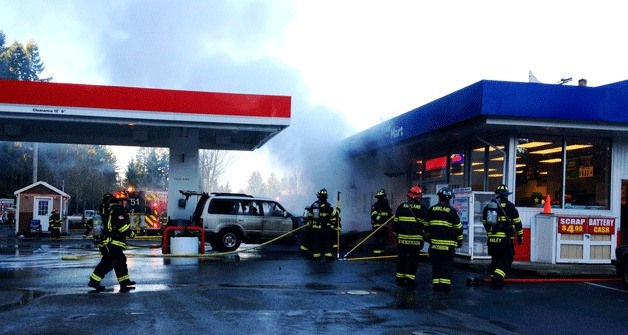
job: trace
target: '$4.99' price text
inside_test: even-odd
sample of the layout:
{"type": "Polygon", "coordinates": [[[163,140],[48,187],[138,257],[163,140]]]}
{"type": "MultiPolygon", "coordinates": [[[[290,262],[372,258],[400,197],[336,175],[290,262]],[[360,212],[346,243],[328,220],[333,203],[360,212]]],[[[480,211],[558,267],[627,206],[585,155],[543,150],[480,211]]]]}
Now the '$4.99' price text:
{"type": "Polygon", "coordinates": [[[583,234],[584,232],[584,225],[573,225],[564,224],[560,225],[560,233],[577,234],[583,234]]]}

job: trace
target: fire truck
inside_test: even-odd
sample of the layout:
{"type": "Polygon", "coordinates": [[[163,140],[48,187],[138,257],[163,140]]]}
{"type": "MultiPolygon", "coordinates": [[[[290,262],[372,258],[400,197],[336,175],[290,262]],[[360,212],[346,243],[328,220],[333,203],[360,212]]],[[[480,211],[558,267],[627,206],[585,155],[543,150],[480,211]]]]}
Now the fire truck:
{"type": "Polygon", "coordinates": [[[155,235],[160,233],[162,226],[166,226],[167,220],[168,192],[140,188],[136,189],[130,185],[126,190],[128,197],[126,204],[126,209],[129,214],[132,229],[134,229],[138,234],[155,235]]]}

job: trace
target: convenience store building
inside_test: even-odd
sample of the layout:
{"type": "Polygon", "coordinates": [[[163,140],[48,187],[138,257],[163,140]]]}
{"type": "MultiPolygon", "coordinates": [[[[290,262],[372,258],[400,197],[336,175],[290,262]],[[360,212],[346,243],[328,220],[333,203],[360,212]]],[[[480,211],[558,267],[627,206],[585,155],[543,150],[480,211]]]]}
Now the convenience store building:
{"type": "Polygon", "coordinates": [[[345,140],[343,150],[348,155],[347,186],[344,191],[350,205],[343,208],[343,223],[349,229],[371,221],[368,217],[374,194],[381,188],[386,188],[393,208],[406,199],[406,193],[410,186],[419,184],[434,204],[436,191],[445,186],[452,188],[456,195],[452,203],[459,211],[466,237],[459,254],[473,258],[488,258],[485,245],[486,235],[481,223],[481,211],[499,184],[506,183],[513,194],[509,198],[517,206],[524,228],[524,244],[516,247],[515,260],[554,263],[608,263],[613,256],[614,248],[620,243],[628,243],[628,212],[626,204],[626,191],[628,187],[628,80],[590,88],[582,78],[576,86],[483,80],[361,132],[345,140]],[[551,202],[551,214],[542,214],[548,194],[551,202]]]}

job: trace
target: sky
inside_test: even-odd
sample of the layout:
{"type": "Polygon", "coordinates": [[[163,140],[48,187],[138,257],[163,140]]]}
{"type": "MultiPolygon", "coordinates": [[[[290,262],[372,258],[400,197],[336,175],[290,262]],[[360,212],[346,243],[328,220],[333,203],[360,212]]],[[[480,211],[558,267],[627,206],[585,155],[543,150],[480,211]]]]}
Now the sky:
{"type": "MultiPolygon", "coordinates": [[[[520,82],[528,82],[530,70],[541,83],[556,84],[563,78],[574,78],[568,85],[576,85],[579,78],[587,78],[589,86],[598,86],[628,79],[628,45],[625,41],[628,5],[625,1],[536,0],[520,1],[418,1],[321,0],[317,1],[260,1],[68,0],[0,0],[0,29],[7,35],[7,43],[36,40],[46,68],[41,77],[52,76],[54,82],[255,94],[287,95],[292,97],[292,125],[254,152],[237,152],[237,161],[225,178],[235,191],[245,186],[251,172],[260,171],[265,179],[273,172],[280,178],[316,159],[317,153],[351,135],[484,79],[520,82]]],[[[135,150],[115,149],[122,167],[135,150]]]]}

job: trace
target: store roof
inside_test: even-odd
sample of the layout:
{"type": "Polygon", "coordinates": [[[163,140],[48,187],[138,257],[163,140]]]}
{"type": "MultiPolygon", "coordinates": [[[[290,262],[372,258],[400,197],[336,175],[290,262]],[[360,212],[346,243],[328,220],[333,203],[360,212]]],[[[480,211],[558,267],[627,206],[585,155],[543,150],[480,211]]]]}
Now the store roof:
{"type": "Polygon", "coordinates": [[[345,142],[347,150],[351,153],[359,153],[419,140],[426,140],[424,145],[429,146],[465,136],[488,136],[502,132],[535,132],[564,134],[599,135],[608,136],[628,134],[628,80],[598,87],[557,85],[553,84],[525,83],[483,80],[434,101],[391,119],[350,137],[345,142]]]}

